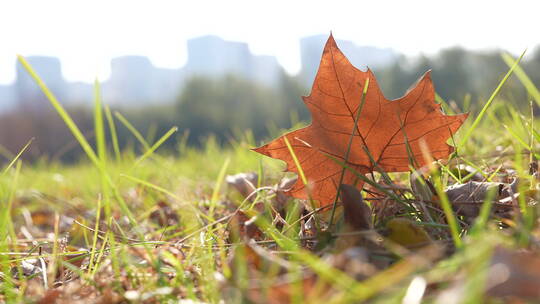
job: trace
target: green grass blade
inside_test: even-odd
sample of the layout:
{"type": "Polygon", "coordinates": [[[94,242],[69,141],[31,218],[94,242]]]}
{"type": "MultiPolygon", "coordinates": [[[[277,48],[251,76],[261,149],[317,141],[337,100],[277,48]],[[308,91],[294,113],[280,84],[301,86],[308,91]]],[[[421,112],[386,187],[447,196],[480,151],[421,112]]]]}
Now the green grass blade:
{"type": "Polygon", "coordinates": [[[504,124],[503,126],[511,136],[515,138],[519,144],[520,143],[525,148],[529,150],[531,150],[532,149],[530,145],[523,140],[513,129],[504,124]]]}
{"type": "Polygon", "coordinates": [[[19,55],[18,58],[20,62],[41,89],[55,109],[81,146],[88,157],[91,161],[100,171],[100,175],[113,190],[116,198],[117,198],[121,208],[134,226],[137,224],[131,212],[122,198],[109,175],[107,173],[104,167],[96,154],[78,127],[64,108],[48,88],[24,57],[19,55]]]}
{"type": "Polygon", "coordinates": [[[101,95],[100,82],[96,79],[94,83],[94,131],[96,139],[96,147],[98,156],[104,167],[106,160],[106,140],[104,127],[103,112],[101,95]]]}
{"type": "Polygon", "coordinates": [[[101,219],[101,197],[99,197],[96,211],[96,215],[94,231],[92,245],[90,255],[90,260],[88,266],[88,274],[92,273],[92,269],[97,266],[97,262],[96,260],[96,265],[94,265],[94,261],[96,252],[98,251],[97,248],[97,244],[99,228],[99,223],[101,219]]]}
{"type": "Polygon", "coordinates": [[[390,191],[383,187],[375,181],[370,179],[364,175],[359,173],[354,169],[341,160],[329,154],[325,154],[328,158],[332,160],[347,170],[348,170],[353,174],[359,179],[364,182],[370,185],[391,198],[397,202],[404,204],[404,207],[411,210],[408,210],[412,212],[415,211],[409,208],[412,208],[407,205],[405,201],[394,193],[395,192],[390,191]]]}
{"type": "MultiPolygon", "coordinates": [[[[308,200],[312,209],[312,210],[316,210],[316,206],[313,199],[312,198],[310,189],[308,184],[308,180],[304,172],[296,154],[292,146],[286,136],[283,136],[284,141],[293,160],[298,171],[298,175],[304,186],[306,190],[306,192],[308,196],[308,200]]],[[[317,214],[316,213],[313,215],[315,220],[314,221],[315,226],[319,229],[319,222],[317,214]]]]}
{"type": "Polygon", "coordinates": [[[110,110],[109,106],[105,105],[105,113],[110,131],[112,140],[113,148],[117,162],[121,159],[121,155],[119,145],[117,133],[116,128],[113,117],[110,110]]]}
{"type": "MultiPolygon", "coordinates": [[[[357,129],[358,121],[364,105],[366,97],[370,79],[368,77],[364,83],[364,87],[362,92],[361,101],[354,119],[354,122],[346,152],[344,156],[344,162],[347,163],[348,159],[351,149],[354,137],[357,129]]],[[[333,204],[329,223],[329,227],[333,227],[334,218],[336,210],[337,203],[341,187],[345,174],[346,168],[342,168],[340,175],[339,180],[336,191],[336,195],[333,204]]],[[[364,143],[365,149],[368,146],[364,143]]],[[[364,138],[359,134],[362,139],[364,138]]]]}
{"type": "MultiPolygon", "coordinates": [[[[120,176],[147,187],[167,195],[179,201],[182,199],[174,193],[164,188],[147,181],[125,174],[120,174],[120,176]]],[[[197,216],[197,217],[202,216],[207,220],[211,220],[211,218],[200,212],[199,211],[194,205],[190,204],[189,205],[194,211],[197,216]]]]}
{"type": "MultiPolygon", "coordinates": [[[[298,174],[301,180],[302,181],[308,195],[309,199],[308,199],[313,210],[315,210],[315,205],[313,199],[312,199],[309,187],[307,177],[306,177],[301,165],[292,146],[288,140],[286,136],[283,136],[284,141],[289,151],[298,170],[298,174]]],[[[317,221],[315,221],[315,225],[319,225],[317,221]]]]}
{"type": "Polygon", "coordinates": [[[305,187],[309,186],[308,185],[308,181],[302,169],[299,161],[294,151],[292,146],[288,140],[286,136],[284,136],[284,141],[288,149],[299,172],[298,173],[300,174],[298,174],[305,187]]]}
{"type": "Polygon", "coordinates": [[[8,165],[4,170],[3,169],[2,175],[5,175],[9,170],[17,161],[22,155],[30,145],[33,142],[34,138],[31,138],[25,145],[18,153],[8,165]]]}
{"type": "Polygon", "coordinates": [[[460,230],[457,219],[454,213],[450,202],[444,190],[439,176],[435,176],[438,174],[433,174],[435,183],[435,189],[439,198],[441,206],[446,217],[452,238],[457,249],[463,247],[463,242],[460,237],[460,230]]]}
{"type": "Polygon", "coordinates": [[[485,114],[487,110],[498,94],[501,89],[513,72],[525,54],[526,51],[524,51],[516,62],[512,66],[498,85],[476,118],[463,137],[459,145],[461,147],[468,141],[470,136],[471,136],[481,120],[485,114]]]}
{"type": "Polygon", "coordinates": [[[138,165],[141,162],[145,159],[153,154],[166,140],[176,132],[178,131],[178,127],[174,126],[165,134],[151,147],[137,160],[134,166],[138,165]]]}
{"type": "Polygon", "coordinates": [[[119,120],[134,136],[141,144],[144,148],[145,151],[149,150],[150,148],[149,144],[147,142],[139,131],[119,112],[115,112],[115,115],[119,120]]]}
{"type": "Polygon", "coordinates": [[[220,190],[222,185],[225,178],[226,173],[230,163],[230,158],[226,158],[226,159],[221,168],[217,177],[214,188],[211,198],[209,212],[210,216],[213,217],[214,210],[219,198],[220,190]]]}
{"type": "MultiPolygon", "coordinates": [[[[519,80],[524,86],[528,92],[533,98],[540,107],[540,92],[522,68],[518,65],[517,65],[514,72],[519,80]]],[[[510,67],[515,64],[515,60],[507,53],[500,54],[501,55],[506,64],[510,67]]]]}
{"type": "Polygon", "coordinates": [[[74,136],[79,143],[86,154],[89,158],[98,168],[102,168],[101,164],[96,154],[80,130],[65,109],[31,66],[23,56],[18,55],[18,61],[22,64],[24,68],[38,85],[49,101],[53,106],[62,119],[74,136]]]}
{"type": "Polygon", "coordinates": [[[493,200],[495,197],[497,188],[494,187],[488,192],[480,209],[479,215],[475,221],[470,233],[472,235],[479,233],[481,231],[486,229],[491,209],[492,209],[493,200]]]}
{"type": "Polygon", "coordinates": [[[455,114],[455,112],[450,106],[439,94],[435,93],[435,101],[441,105],[445,111],[446,114],[450,114],[451,115],[455,114]]]}
{"type": "Polygon", "coordinates": [[[13,241],[17,239],[16,233],[14,228],[12,216],[12,211],[15,199],[16,192],[18,185],[22,163],[21,161],[16,162],[15,171],[14,175],[11,181],[11,185],[8,196],[7,201],[7,206],[3,206],[1,215],[0,228],[0,243],[2,246],[8,235],[13,241]]]}
{"type": "MultiPolygon", "coordinates": [[[[15,171],[11,183],[8,196],[7,197],[7,204],[5,205],[1,203],[2,207],[0,210],[0,253],[7,252],[9,251],[10,245],[8,241],[10,239],[13,244],[15,244],[17,239],[12,217],[12,211],[14,203],[16,191],[18,187],[22,161],[16,162],[15,171]]],[[[11,276],[0,275],[0,289],[0,294],[3,294],[7,300],[7,303],[20,303],[21,301],[15,300],[17,294],[13,292],[13,288],[17,288],[15,283],[11,280],[11,276]]],[[[0,262],[4,265],[0,265],[0,274],[8,274],[13,268],[8,263],[10,262],[8,257],[0,254],[0,262]]],[[[21,267],[18,265],[18,271],[22,272],[21,267]]],[[[11,246],[16,250],[17,246],[11,246]]]]}
{"type": "Polygon", "coordinates": [[[169,196],[178,200],[180,199],[177,195],[172,192],[161,187],[141,179],[128,175],[124,174],[120,174],[121,177],[124,177],[135,182],[163,193],[169,196]]]}

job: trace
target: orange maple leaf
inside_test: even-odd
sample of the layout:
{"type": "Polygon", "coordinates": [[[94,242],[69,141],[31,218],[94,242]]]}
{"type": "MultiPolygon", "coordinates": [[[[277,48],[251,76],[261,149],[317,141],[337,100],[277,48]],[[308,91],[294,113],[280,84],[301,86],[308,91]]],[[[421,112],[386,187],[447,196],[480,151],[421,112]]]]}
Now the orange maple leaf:
{"type": "MultiPolygon", "coordinates": [[[[390,101],[384,97],[371,70],[364,72],[354,67],[339,49],[331,34],[323,51],[319,68],[310,95],[302,98],[312,115],[312,122],[309,126],[286,134],[254,151],[286,162],[288,171],[298,173],[298,169],[285,142],[284,137],[290,142],[308,182],[311,198],[319,202],[320,206],[328,205],[335,199],[343,166],[335,161],[346,162],[347,166],[361,174],[372,172],[377,169],[366,152],[366,147],[379,168],[387,172],[402,172],[409,171],[409,155],[407,151],[407,140],[417,164],[422,167],[425,163],[420,145],[421,140],[425,141],[434,159],[446,158],[454,150],[446,142],[462,124],[468,114],[450,116],[442,113],[440,105],[435,102],[434,88],[428,71],[402,98],[390,101]],[[355,123],[356,113],[361,110],[349,155],[345,157],[355,123]],[[361,108],[362,93],[365,82],[370,79],[364,103],[361,108]]],[[[300,178],[287,194],[297,198],[308,199],[308,192],[300,178]]],[[[342,184],[354,184],[358,177],[347,169],[342,184]]],[[[364,184],[360,182],[356,185],[360,190],[364,184]]]]}

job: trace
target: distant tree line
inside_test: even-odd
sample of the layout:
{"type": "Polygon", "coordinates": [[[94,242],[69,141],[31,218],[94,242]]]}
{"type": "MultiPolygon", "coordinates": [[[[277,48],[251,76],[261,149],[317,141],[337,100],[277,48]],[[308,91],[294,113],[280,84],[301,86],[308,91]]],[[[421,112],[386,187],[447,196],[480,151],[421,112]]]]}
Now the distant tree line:
{"type": "MultiPolygon", "coordinates": [[[[297,121],[309,121],[310,116],[300,97],[309,94],[309,89],[296,78],[283,73],[279,85],[272,88],[232,75],[217,78],[195,77],[187,81],[174,104],[165,104],[149,101],[145,107],[117,109],[146,137],[152,141],[176,124],[180,129],[180,134],[189,134],[187,141],[189,145],[200,145],[210,136],[214,136],[221,144],[249,129],[257,140],[265,139],[272,130],[289,128],[297,121]]],[[[507,64],[501,59],[500,52],[481,53],[467,51],[460,48],[452,48],[441,51],[435,56],[423,56],[413,59],[402,57],[390,66],[374,71],[386,97],[390,99],[398,98],[428,70],[432,70],[432,76],[437,93],[444,99],[462,106],[466,98],[474,105],[487,99],[508,70],[507,64]]],[[[0,154],[5,161],[13,156],[31,137],[35,139],[25,157],[33,160],[42,159],[71,162],[81,158],[82,151],[64,124],[45,99],[39,98],[0,116],[0,154]]],[[[512,76],[498,97],[525,107],[531,98],[516,78],[512,76]]],[[[68,110],[85,135],[93,142],[93,118],[91,108],[72,108],[68,110]]],[[[536,85],[540,87],[540,49],[536,49],[521,65],[536,85]]],[[[115,121],[121,147],[139,147],[134,137],[120,122],[115,121]]],[[[173,148],[178,144],[179,136],[167,141],[166,147],[173,148]]]]}
{"type": "MultiPolygon", "coordinates": [[[[474,104],[489,97],[509,69],[508,65],[504,62],[501,56],[501,51],[479,52],[473,52],[457,47],[441,50],[437,55],[430,57],[422,55],[414,59],[402,57],[393,64],[375,72],[387,98],[400,98],[412,84],[428,70],[432,71],[431,75],[437,92],[442,98],[449,101],[453,100],[460,106],[467,96],[474,104]]],[[[524,86],[513,76],[505,85],[499,96],[515,103],[528,103],[528,97],[524,86]]],[[[540,46],[520,64],[536,85],[540,87],[540,46]]]]}

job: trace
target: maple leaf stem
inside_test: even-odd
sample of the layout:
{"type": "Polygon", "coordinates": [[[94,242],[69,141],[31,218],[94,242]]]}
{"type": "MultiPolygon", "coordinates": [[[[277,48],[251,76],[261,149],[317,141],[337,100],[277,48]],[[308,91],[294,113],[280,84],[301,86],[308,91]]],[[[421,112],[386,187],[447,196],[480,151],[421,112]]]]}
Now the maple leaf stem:
{"type": "MultiPolygon", "coordinates": [[[[354,121],[353,129],[352,131],[344,158],[344,163],[347,163],[353,141],[357,128],[359,117],[365,102],[366,97],[369,84],[369,78],[367,78],[364,84],[363,92],[362,93],[361,102],[357,111],[354,121]]],[[[335,198],[333,204],[330,218],[329,227],[332,227],[334,220],[337,203],[339,196],[342,182],[345,174],[346,168],[343,166],[340,176],[338,184],[335,198]]]]}

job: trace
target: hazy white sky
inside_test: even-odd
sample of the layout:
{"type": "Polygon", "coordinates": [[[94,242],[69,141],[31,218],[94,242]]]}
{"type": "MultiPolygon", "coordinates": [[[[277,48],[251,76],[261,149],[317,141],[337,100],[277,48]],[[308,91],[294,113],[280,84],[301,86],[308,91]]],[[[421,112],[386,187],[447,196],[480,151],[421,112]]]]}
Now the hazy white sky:
{"type": "Polygon", "coordinates": [[[428,0],[390,1],[384,0],[326,1],[280,1],[232,0],[210,1],[196,0],[190,1],[84,0],[0,0],[0,83],[7,83],[14,80],[14,68],[15,54],[58,56],[62,61],[64,76],[69,80],[91,81],[97,76],[103,80],[108,76],[110,58],[123,55],[146,55],[157,67],[181,67],[186,61],[186,39],[207,34],[220,35],[223,39],[247,42],[255,54],[275,55],[283,66],[293,74],[300,69],[299,37],[332,32],[337,39],[351,40],[358,44],[392,48],[405,54],[432,53],[443,47],[460,45],[469,49],[504,48],[516,53],[540,44],[538,32],[540,28],[540,0],[489,1],[479,0],[460,0],[444,1],[428,0]]]}

